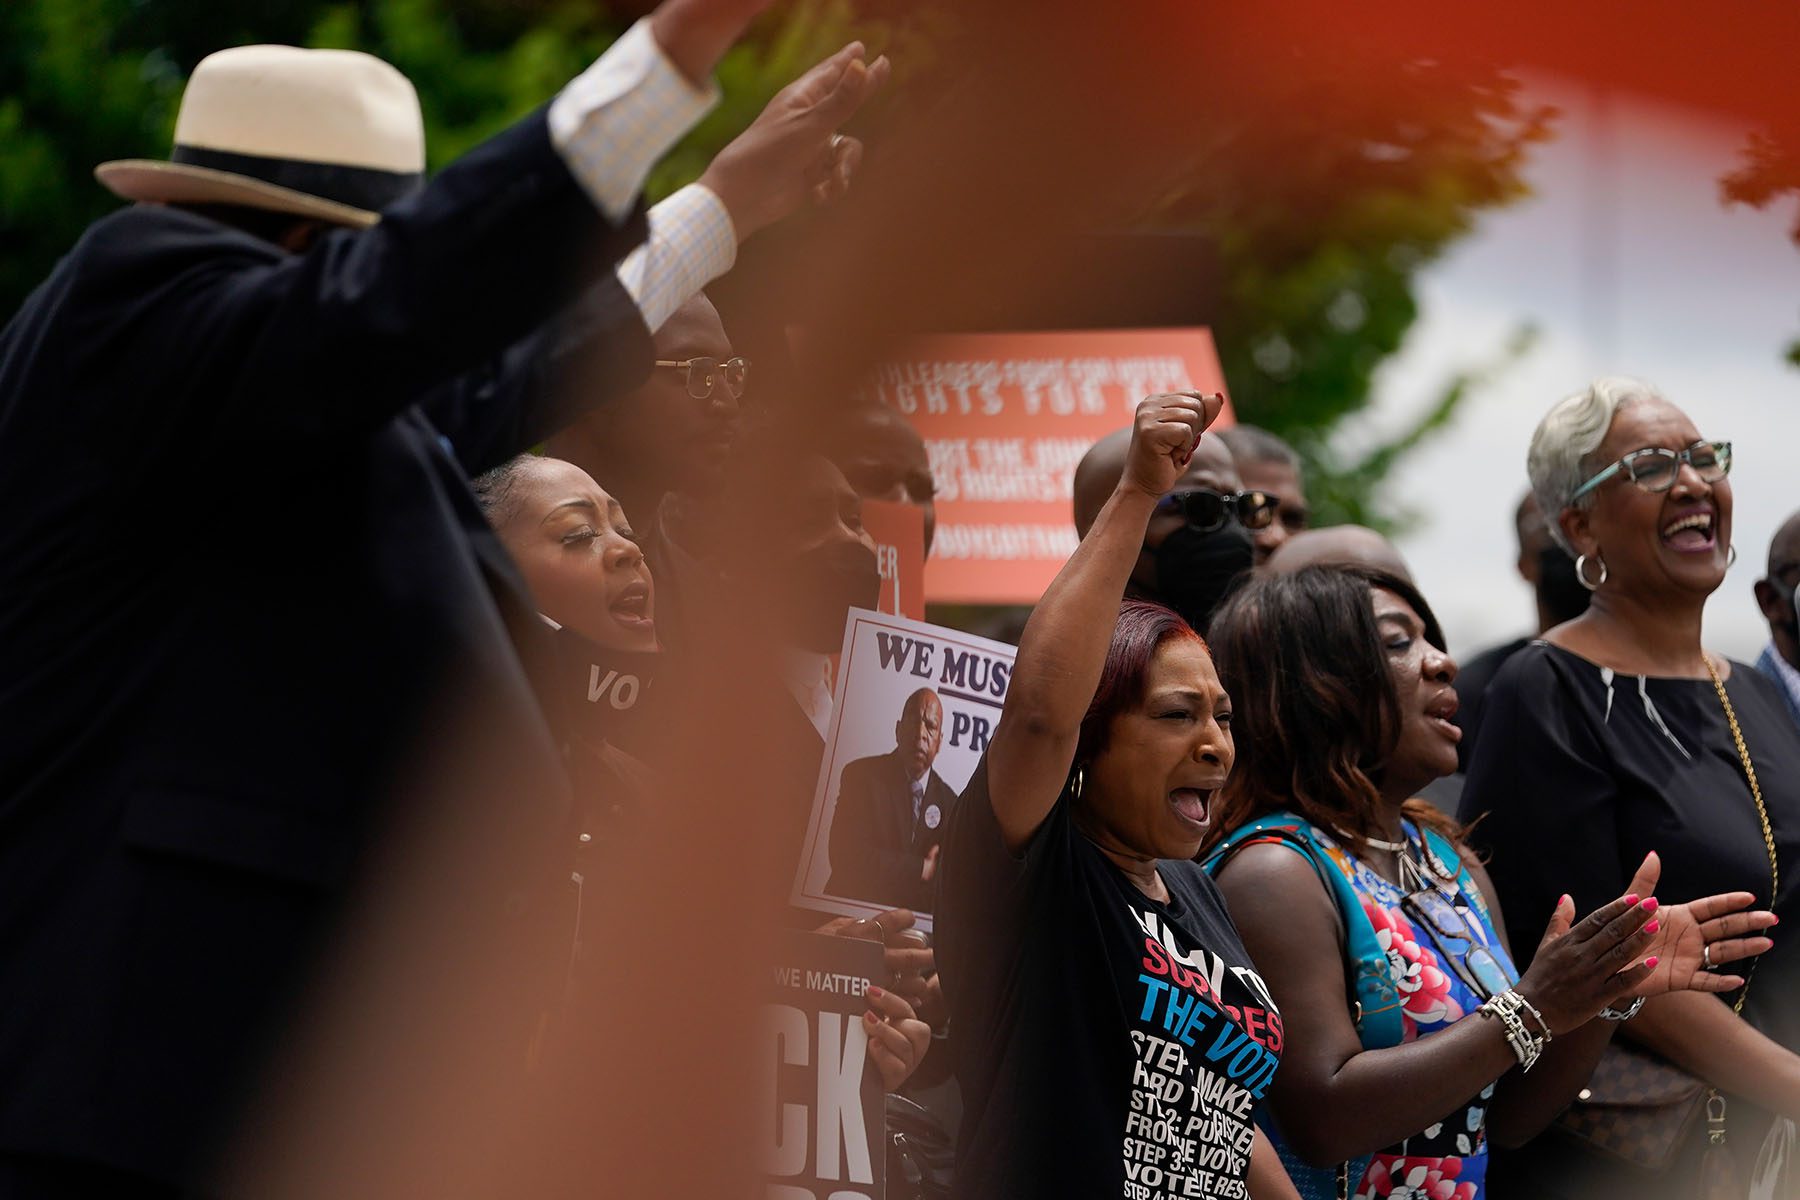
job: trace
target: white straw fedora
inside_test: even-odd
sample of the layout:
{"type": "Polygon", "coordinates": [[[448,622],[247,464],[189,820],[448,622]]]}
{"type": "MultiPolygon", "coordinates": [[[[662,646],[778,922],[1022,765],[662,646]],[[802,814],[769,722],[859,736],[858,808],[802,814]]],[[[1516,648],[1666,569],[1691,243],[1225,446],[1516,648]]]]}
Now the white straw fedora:
{"type": "Polygon", "coordinates": [[[183,92],[169,161],[125,160],[102,163],[94,171],[100,182],[124,199],[149,202],[235,204],[358,226],[373,225],[382,209],[421,187],[424,179],[424,132],[417,94],[405,76],[384,61],[360,52],[261,45],[225,49],[200,61],[183,92]]]}

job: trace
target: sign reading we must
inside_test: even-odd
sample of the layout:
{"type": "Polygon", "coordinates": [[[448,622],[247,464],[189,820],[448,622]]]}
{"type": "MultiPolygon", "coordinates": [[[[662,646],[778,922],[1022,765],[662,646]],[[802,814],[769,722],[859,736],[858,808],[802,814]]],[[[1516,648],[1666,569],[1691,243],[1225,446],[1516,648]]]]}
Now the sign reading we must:
{"type": "MultiPolygon", "coordinates": [[[[937,335],[917,339],[869,375],[862,398],[888,404],[912,423],[926,443],[936,490],[937,532],[925,569],[925,596],[932,602],[1012,604],[1035,602],[1076,545],[1071,509],[1073,472],[1082,455],[1102,436],[1130,425],[1137,402],[1149,394],[1172,391],[1226,391],[1212,336],[1205,328],[937,335]]],[[[1233,423],[1229,405],[1216,428],[1233,423]]]]}
{"type": "Polygon", "coordinates": [[[912,909],[922,930],[929,930],[937,864],[948,821],[997,724],[1011,679],[1015,647],[951,629],[855,608],[847,618],[833,708],[806,838],[790,898],[796,906],[866,918],[894,908],[912,909]]]}

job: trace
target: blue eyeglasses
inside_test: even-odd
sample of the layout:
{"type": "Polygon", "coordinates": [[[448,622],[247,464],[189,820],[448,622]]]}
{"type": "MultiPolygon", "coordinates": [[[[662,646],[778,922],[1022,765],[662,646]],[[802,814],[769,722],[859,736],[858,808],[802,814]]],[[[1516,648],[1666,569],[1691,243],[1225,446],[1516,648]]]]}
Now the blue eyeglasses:
{"type": "Polygon", "coordinates": [[[1615,475],[1623,474],[1642,490],[1652,493],[1668,492],[1678,478],[1681,464],[1685,462],[1692,466],[1703,481],[1710,483],[1719,481],[1729,473],[1732,456],[1732,444],[1728,441],[1706,442],[1702,440],[1678,452],[1656,447],[1640,449],[1629,453],[1582,484],[1569,499],[1571,503],[1590,493],[1615,475]]]}

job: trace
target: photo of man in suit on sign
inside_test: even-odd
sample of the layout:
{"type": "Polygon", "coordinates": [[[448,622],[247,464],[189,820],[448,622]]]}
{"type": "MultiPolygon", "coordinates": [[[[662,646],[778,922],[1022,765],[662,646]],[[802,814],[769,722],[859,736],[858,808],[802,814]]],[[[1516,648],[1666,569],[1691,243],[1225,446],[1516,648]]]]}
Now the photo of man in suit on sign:
{"type": "Polygon", "coordinates": [[[941,835],[957,793],[932,769],[943,740],[943,706],[936,692],[926,687],[908,696],[895,727],[895,747],[891,752],[851,761],[842,771],[829,837],[831,872],[826,891],[835,895],[929,911],[941,835]]]}

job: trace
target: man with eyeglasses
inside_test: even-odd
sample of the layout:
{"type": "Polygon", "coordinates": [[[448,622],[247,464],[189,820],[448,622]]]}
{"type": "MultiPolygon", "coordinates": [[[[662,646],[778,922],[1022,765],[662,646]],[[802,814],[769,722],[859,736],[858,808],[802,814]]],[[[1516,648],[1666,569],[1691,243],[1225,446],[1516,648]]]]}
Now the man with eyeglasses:
{"type": "Polygon", "coordinates": [[[726,465],[741,435],[741,402],[748,384],[750,363],[735,354],[718,312],[703,293],[684,301],[653,334],[656,365],[642,386],[593,411],[549,440],[546,452],[580,466],[618,500],[637,534],[657,585],[658,623],[664,645],[679,643],[696,599],[717,581],[713,572],[685,547],[694,540],[684,534],[690,501],[703,501],[719,492],[726,465]]]}
{"type": "MultiPolygon", "coordinates": [[[[1168,605],[1203,634],[1212,614],[1254,564],[1253,533],[1268,527],[1275,517],[1275,502],[1264,493],[1245,490],[1231,452],[1217,436],[1203,436],[1177,485],[1161,498],[1146,528],[1143,548],[1130,578],[1126,594],[1168,605]]],[[[1084,538],[1122,474],[1131,431],[1125,428],[1096,441],[1077,466],[1073,486],[1073,512],[1076,529],[1084,538]]]]}
{"type": "Polygon", "coordinates": [[[1791,715],[1800,723],[1800,603],[1797,599],[1797,590],[1800,586],[1800,511],[1796,511],[1780,526],[1770,543],[1765,577],[1755,583],[1755,596],[1770,629],[1771,641],[1757,661],[1756,667],[1778,685],[1791,715]]]}

